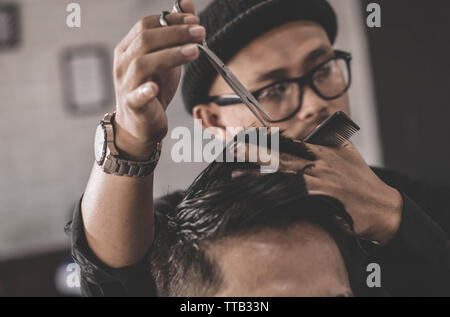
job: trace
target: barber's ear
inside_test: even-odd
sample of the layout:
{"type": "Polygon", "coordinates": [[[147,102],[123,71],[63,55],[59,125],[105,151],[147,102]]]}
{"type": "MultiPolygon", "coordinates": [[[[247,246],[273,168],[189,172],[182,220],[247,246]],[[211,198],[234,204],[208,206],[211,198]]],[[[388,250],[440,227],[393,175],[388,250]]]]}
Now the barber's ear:
{"type": "Polygon", "coordinates": [[[211,104],[205,105],[207,104],[198,104],[193,109],[193,115],[194,119],[198,119],[202,120],[202,124],[203,128],[207,129],[212,127],[224,129],[225,128],[221,122],[221,115],[217,105],[211,104]]]}

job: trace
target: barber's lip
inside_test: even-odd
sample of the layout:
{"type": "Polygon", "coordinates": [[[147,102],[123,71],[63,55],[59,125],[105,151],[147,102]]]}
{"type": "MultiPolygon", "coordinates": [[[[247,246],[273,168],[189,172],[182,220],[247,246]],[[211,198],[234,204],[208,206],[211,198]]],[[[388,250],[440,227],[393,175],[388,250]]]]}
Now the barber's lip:
{"type": "Polygon", "coordinates": [[[315,120],[310,122],[309,123],[308,125],[297,131],[297,133],[293,134],[297,136],[294,138],[301,141],[305,138],[320,125],[330,116],[328,115],[322,115],[315,120]]]}
{"type": "Polygon", "coordinates": [[[307,136],[321,125],[329,116],[327,114],[326,116],[322,116],[317,119],[311,123],[308,127],[308,129],[303,130],[306,131],[308,132],[306,133],[305,133],[302,139],[306,138],[306,136],[307,136]]]}

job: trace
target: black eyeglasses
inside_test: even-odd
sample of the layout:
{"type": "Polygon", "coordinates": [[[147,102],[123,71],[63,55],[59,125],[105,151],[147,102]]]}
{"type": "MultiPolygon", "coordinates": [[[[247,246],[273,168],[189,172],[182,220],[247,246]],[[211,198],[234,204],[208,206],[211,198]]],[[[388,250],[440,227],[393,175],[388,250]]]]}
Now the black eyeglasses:
{"type": "MultiPolygon", "coordinates": [[[[341,97],[349,88],[351,84],[351,70],[350,63],[352,58],[351,54],[343,51],[335,50],[334,56],[315,67],[302,77],[294,78],[276,82],[255,91],[251,92],[272,119],[267,121],[273,123],[285,121],[295,116],[301,108],[304,88],[309,85],[317,95],[326,100],[332,100],[341,97]]],[[[228,95],[213,96],[206,102],[213,102],[220,106],[229,106],[243,103],[236,94],[226,94],[228,95]]]]}

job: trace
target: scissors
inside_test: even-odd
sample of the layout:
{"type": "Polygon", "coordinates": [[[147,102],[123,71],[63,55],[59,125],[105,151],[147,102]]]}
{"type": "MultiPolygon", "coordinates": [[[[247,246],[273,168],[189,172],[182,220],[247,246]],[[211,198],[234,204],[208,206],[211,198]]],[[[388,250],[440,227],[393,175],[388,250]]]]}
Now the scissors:
{"type": "MultiPolygon", "coordinates": [[[[258,101],[244,86],[231,71],[227,68],[225,64],[213,51],[209,49],[205,39],[201,44],[197,44],[201,52],[203,52],[209,61],[215,69],[223,78],[226,82],[240,98],[241,100],[263,125],[265,127],[267,127],[264,120],[258,111],[258,110],[265,115],[268,120],[272,120],[270,116],[263,108],[258,101]]],[[[178,13],[184,13],[180,5],[180,0],[176,0],[173,9],[178,13]]]]}

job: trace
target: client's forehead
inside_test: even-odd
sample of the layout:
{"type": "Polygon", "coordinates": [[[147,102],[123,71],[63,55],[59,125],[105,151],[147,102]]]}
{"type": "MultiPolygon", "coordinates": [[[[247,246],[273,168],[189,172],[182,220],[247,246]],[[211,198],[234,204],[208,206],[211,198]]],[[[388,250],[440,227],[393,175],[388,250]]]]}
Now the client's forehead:
{"type": "Polygon", "coordinates": [[[351,294],[347,273],[343,259],[336,244],[330,235],[319,227],[309,223],[301,223],[284,230],[270,229],[256,230],[242,236],[224,239],[214,245],[210,250],[211,254],[218,263],[223,273],[224,282],[218,296],[339,296],[351,294]]]}

